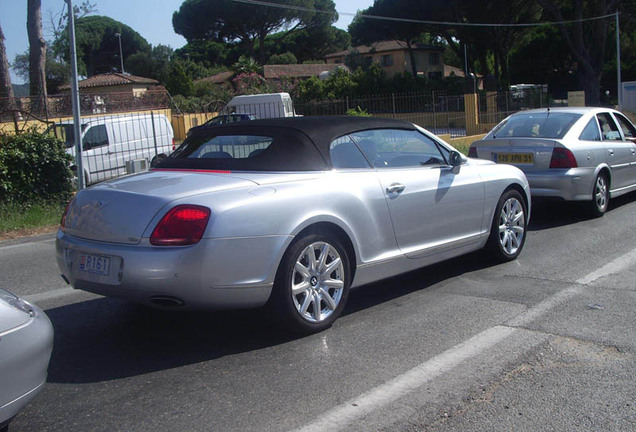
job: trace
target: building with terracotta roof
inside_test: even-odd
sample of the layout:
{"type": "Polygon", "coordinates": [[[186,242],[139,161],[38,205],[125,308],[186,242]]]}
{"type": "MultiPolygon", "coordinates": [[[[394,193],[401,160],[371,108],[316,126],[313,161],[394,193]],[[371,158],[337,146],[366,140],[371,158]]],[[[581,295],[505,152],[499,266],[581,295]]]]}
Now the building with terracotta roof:
{"type": "MultiPolygon", "coordinates": [[[[148,90],[160,90],[164,88],[159,85],[159,81],[153,79],[126,74],[118,73],[105,73],[92,76],[86,79],[79,81],[79,89],[82,94],[97,94],[120,93],[131,93],[135,96],[140,96],[148,90]]],[[[65,92],[70,92],[70,84],[66,84],[59,87],[60,91],[65,92]]]]}
{"type": "MultiPolygon", "coordinates": [[[[348,50],[330,54],[324,57],[328,64],[344,64],[349,56],[360,56],[366,61],[380,64],[389,77],[397,74],[408,73],[412,73],[411,60],[408,50],[407,43],[403,41],[393,40],[378,42],[370,45],[358,46],[348,50]]],[[[413,45],[413,52],[417,74],[431,79],[442,78],[444,74],[443,48],[431,45],[413,45]]]]}
{"type": "Polygon", "coordinates": [[[195,79],[195,83],[211,83],[219,85],[225,85],[223,84],[231,85],[231,80],[234,75],[234,71],[226,71],[214,75],[196,80],[195,79]]]}

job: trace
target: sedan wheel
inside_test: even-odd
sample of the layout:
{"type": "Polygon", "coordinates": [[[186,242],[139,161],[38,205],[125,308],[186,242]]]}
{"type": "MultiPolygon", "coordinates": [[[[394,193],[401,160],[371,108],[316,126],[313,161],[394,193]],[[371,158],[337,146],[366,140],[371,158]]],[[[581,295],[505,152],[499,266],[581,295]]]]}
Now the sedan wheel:
{"type": "Polygon", "coordinates": [[[510,190],[503,194],[500,199],[496,208],[490,235],[488,242],[488,246],[499,261],[507,261],[515,259],[521,251],[525,242],[527,223],[525,202],[520,193],[514,190],[510,190]]]}
{"type": "Polygon", "coordinates": [[[348,255],[337,239],[322,235],[309,235],[292,244],[284,257],[278,272],[270,303],[273,307],[278,318],[293,330],[302,333],[311,333],[323,330],[329,327],[341,313],[347,299],[350,282],[348,255]]]}
{"type": "Polygon", "coordinates": [[[599,217],[603,215],[606,211],[608,206],[609,200],[609,187],[607,177],[604,173],[600,173],[596,178],[594,183],[592,201],[590,209],[592,217],[599,217]]]}

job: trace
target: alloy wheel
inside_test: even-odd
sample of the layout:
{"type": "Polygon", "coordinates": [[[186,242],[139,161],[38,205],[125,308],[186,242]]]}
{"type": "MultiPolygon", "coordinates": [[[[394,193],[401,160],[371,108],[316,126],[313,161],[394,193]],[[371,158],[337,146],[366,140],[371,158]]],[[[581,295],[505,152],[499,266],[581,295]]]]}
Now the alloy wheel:
{"type": "Polygon", "coordinates": [[[345,265],[337,249],[328,242],[314,242],[308,246],[300,253],[295,262],[291,283],[291,295],[297,311],[304,320],[313,323],[321,323],[330,317],[336,309],[341,301],[345,285],[345,265]]]}
{"type": "Polygon", "coordinates": [[[525,219],[524,208],[520,201],[514,196],[505,201],[502,207],[499,218],[499,242],[504,252],[509,255],[514,255],[519,249],[522,244],[525,233],[525,219]]]}

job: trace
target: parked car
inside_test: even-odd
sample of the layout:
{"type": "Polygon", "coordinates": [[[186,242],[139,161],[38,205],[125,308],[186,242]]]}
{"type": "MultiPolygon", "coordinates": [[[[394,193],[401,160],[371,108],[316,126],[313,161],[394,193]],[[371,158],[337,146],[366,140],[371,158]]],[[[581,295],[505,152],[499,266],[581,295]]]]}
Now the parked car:
{"type": "Polygon", "coordinates": [[[519,168],[466,158],[442,140],[413,124],[394,120],[354,117],[298,117],[242,122],[199,130],[191,136],[169,157],[150,172],[106,182],[78,193],[69,205],[57,235],[57,263],[65,279],[78,289],[164,308],[222,309],[267,307],[289,327],[305,333],[327,329],[342,312],[351,287],[363,285],[486,247],[498,260],[514,260],[523,248],[530,209],[529,185],[519,168]]]}
{"type": "Polygon", "coordinates": [[[606,212],[610,198],[636,190],[636,128],[623,114],[615,110],[604,108],[581,107],[577,108],[556,108],[522,111],[507,117],[481,140],[473,143],[469,151],[469,156],[517,166],[525,173],[530,184],[533,197],[553,197],[570,201],[586,201],[592,216],[601,216],[606,212]]]}
{"type": "Polygon", "coordinates": [[[208,120],[201,125],[190,128],[187,134],[187,136],[191,135],[193,132],[202,128],[218,126],[228,123],[253,120],[257,119],[256,115],[248,113],[231,113],[229,114],[222,114],[212,118],[208,120]]]}
{"type": "Polygon", "coordinates": [[[48,367],[53,345],[53,328],[47,316],[37,307],[29,303],[8,291],[0,288],[0,431],[7,431],[10,420],[42,390],[46,381],[48,367]]]}
{"type": "Polygon", "coordinates": [[[288,93],[282,92],[280,93],[270,93],[264,94],[242,95],[233,97],[223,110],[232,113],[253,113],[259,118],[263,119],[268,118],[293,117],[296,115],[291,97],[288,93]]]}
{"type": "MultiPolygon", "coordinates": [[[[126,114],[118,115],[83,118],[81,127],[82,151],[82,168],[84,172],[85,184],[90,184],[127,174],[127,162],[144,160],[143,166],[147,168],[156,164],[162,160],[174,150],[175,146],[173,129],[167,117],[162,114],[126,114]]],[[[74,125],[71,120],[56,124],[49,128],[49,132],[65,141],[68,153],[75,157],[74,125]]],[[[73,164],[72,169],[76,172],[78,168],[73,164]]]]}

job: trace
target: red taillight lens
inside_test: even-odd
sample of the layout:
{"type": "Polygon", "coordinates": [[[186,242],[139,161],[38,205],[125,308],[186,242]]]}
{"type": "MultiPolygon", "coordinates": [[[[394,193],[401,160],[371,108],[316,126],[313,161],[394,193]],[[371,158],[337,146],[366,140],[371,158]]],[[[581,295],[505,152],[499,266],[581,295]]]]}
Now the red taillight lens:
{"type": "Polygon", "coordinates": [[[180,205],[169,211],[160,221],[150,237],[150,244],[158,246],[180,246],[196,244],[201,238],[207,225],[211,212],[209,208],[193,205],[180,205]]]}
{"type": "Polygon", "coordinates": [[[573,154],[569,149],[561,147],[554,147],[550,163],[550,168],[574,168],[578,167],[577,161],[573,154]]]}
{"type": "Polygon", "coordinates": [[[470,146],[468,153],[468,157],[473,158],[478,158],[476,148],[474,146],[470,146]]]}
{"type": "Polygon", "coordinates": [[[174,137],[172,140],[172,150],[174,151],[176,149],[176,145],[174,137]]]}
{"type": "Polygon", "coordinates": [[[70,200],[66,207],[61,218],[60,224],[61,228],[65,228],[66,223],[66,219],[71,202],[70,200]]]}

